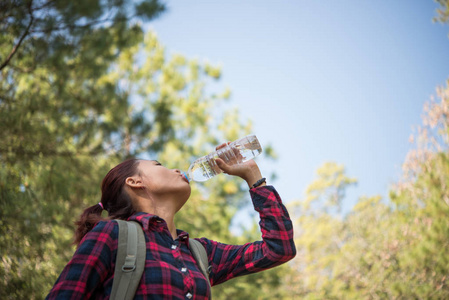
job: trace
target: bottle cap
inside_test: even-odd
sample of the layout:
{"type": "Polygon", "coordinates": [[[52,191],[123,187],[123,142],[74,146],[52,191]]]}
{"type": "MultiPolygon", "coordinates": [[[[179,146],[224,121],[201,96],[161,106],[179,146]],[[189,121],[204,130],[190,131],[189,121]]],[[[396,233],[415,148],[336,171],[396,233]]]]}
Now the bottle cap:
{"type": "Polygon", "coordinates": [[[190,179],[187,174],[186,172],[182,171],[181,172],[183,175],[189,182],[190,184],[190,179]]]}

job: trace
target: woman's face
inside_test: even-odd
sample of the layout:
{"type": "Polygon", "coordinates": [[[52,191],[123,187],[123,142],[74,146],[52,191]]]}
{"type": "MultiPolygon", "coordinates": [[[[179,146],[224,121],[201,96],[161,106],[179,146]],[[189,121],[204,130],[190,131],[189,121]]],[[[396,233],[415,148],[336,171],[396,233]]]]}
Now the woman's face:
{"type": "Polygon", "coordinates": [[[189,197],[191,191],[188,179],[177,169],[169,169],[161,165],[159,162],[155,161],[141,160],[138,166],[139,173],[142,178],[143,183],[150,192],[154,194],[178,194],[189,197]]]}

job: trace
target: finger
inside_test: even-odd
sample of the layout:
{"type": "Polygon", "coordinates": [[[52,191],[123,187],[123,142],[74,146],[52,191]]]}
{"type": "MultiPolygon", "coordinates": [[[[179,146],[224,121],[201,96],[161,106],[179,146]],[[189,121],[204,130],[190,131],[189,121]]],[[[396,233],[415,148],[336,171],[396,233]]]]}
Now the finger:
{"type": "Polygon", "coordinates": [[[216,150],[218,150],[222,148],[231,143],[232,142],[226,142],[228,143],[224,143],[216,147],[216,150]]]}

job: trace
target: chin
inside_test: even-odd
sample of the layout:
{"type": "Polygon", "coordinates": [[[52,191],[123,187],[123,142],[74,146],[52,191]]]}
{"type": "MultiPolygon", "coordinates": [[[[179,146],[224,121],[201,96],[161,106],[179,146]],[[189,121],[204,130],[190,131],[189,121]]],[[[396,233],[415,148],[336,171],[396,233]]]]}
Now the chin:
{"type": "Polygon", "coordinates": [[[190,197],[191,193],[191,189],[189,185],[188,192],[186,194],[186,199],[187,197],[186,202],[190,197]]]}
{"type": "Polygon", "coordinates": [[[186,186],[188,187],[184,188],[180,191],[179,192],[179,197],[181,204],[180,206],[182,207],[188,200],[190,198],[191,192],[191,188],[190,186],[186,186]]]}

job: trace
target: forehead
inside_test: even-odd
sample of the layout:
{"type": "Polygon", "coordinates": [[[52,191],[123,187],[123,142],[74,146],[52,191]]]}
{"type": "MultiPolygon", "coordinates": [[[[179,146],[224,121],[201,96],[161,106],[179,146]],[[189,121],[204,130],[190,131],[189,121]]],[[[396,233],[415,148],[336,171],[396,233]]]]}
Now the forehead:
{"type": "Polygon", "coordinates": [[[161,164],[158,161],[154,160],[140,160],[139,163],[138,167],[139,169],[146,168],[158,165],[161,164]]]}

